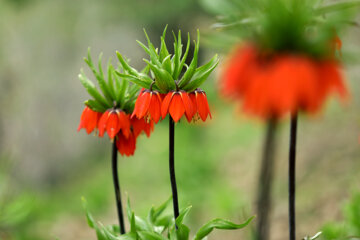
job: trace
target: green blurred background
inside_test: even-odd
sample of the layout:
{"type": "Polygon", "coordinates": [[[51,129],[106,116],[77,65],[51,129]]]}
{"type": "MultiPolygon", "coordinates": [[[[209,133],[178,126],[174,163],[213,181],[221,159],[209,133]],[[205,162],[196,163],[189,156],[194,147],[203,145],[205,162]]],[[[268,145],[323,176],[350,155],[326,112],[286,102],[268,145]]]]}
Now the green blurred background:
{"type": "MultiPolygon", "coordinates": [[[[110,153],[111,145],[109,141],[76,131],[87,93],[76,77],[82,67],[91,76],[82,59],[90,45],[94,59],[100,52],[104,52],[104,59],[115,58],[115,50],[119,51],[132,60],[133,65],[142,68],[144,53],[135,40],[144,41],[143,27],[156,44],[165,25],[169,23],[169,29],[190,32],[194,38],[197,27],[203,34],[202,42],[209,43],[205,36],[212,31],[210,27],[216,20],[200,2],[192,0],[106,0],[102,1],[88,0],[0,0],[0,240],[60,239],[65,240],[86,240],[95,239],[95,233],[87,226],[80,199],[83,195],[88,201],[90,209],[103,224],[116,223],[116,217],[111,174],[110,153]]],[[[190,125],[182,122],[176,126],[176,169],[181,206],[194,205],[188,221],[194,230],[211,218],[219,217],[240,221],[253,213],[264,128],[264,124],[241,114],[234,105],[219,97],[216,85],[221,65],[205,85],[214,118],[205,124],[190,125]]],[[[352,95],[351,101],[344,106],[331,99],[322,113],[314,117],[300,117],[297,178],[298,238],[316,233],[326,222],[342,220],[341,206],[353,191],[359,190],[360,170],[360,150],[359,145],[360,123],[360,90],[358,80],[360,69],[353,63],[346,68],[348,82],[352,95]]],[[[148,140],[145,136],[139,137],[135,156],[130,158],[120,157],[120,179],[122,190],[128,193],[137,214],[142,215],[154,204],[159,204],[169,197],[171,192],[168,177],[168,139],[167,120],[155,126],[155,131],[148,140]]],[[[287,239],[287,168],[288,122],[284,119],[279,130],[271,236],[277,240],[287,239]]],[[[356,51],[360,32],[358,27],[342,37],[345,51],[356,51]]],[[[249,239],[249,227],[247,231],[216,232],[208,239],[249,239]]],[[[208,44],[201,44],[201,60],[205,61],[216,52],[208,44]]]]}

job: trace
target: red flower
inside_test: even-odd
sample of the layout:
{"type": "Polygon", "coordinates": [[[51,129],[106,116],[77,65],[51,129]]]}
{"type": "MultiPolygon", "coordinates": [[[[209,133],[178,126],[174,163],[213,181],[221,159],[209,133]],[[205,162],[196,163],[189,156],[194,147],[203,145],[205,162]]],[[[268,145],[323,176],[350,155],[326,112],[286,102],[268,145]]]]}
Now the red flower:
{"type": "Polygon", "coordinates": [[[206,94],[203,90],[199,89],[197,89],[193,92],[189,93],[189,96],[192,102],[194,109],[194,113],[192,117],[186,115],[188,122],[191,122],[193,118],[195,120],[200,118],[205,122],[208,116],[211,118],[212,118],[209,107],[206,94]]]}
{"type": "Polygon", "coordinates": [[[287,113],[302,110],[309,112],[315,112],[319,110],[328,95],[333,92],[338,92],[342,98],[347,97],[347,91],[344,85],[339,64],[333,60],[315,60],[303,55],[287,54],[268,55],[260,54],[254,46],[248,45],[237,50],[230,60],[228,64],[224,69],[222,90],[225,95],[229,95],[237,99],[242,99],[244,103],[244,110],[251,113],[265,118],[276,117],[280,117],[287,113]]]}
{"type": "Polygon", "coordinates": [[[159,92],[155,91],[151,91],[147,89],[143,89],[145,90],[142,90],[138,97],[136,101],[134,110],[131,116],[132,117],[136,116],[139,119],[145,118],[146,120],[148,119],[152,120],[156,123],[158,122],[161,116],[161,106],[162,100],[159,92]]]}
{"type": "Polygon", "coordinates": [[[181,90],[179,91],[172,91],[168,93],[167,94],[162,102],[161,111],[162,118],[165,118],[168,113],[170,114],[174,121],[174,122],[178,122],[184,114],[188,117],[186,118],[191,118],[195,115],[194,110],[192,102],[189,96],[185,91],[181,90]]]}
{"type": "Polygon", "coordinates": [[[140,119],[134,118],[131,119],[132,130],[134,134],[136,137],[140,135],[142,133],[140,132],[145,132],[148,137],[149,137],[151,133],[154,129],[154,121],[147,122],[144,118],[140,119]]]}
{"type": "Polygon", "coordinates": [[[121,132],[120,131],[117,135],[116,144],[118,150],[121,155],[131,156],[135,154],[134,153],[136,148],[136,137],[134,133],[132,131],[127,137],[121,132]]]}
{"type": "Polygon", "coordinates": [[[112,110],[107,110],[101,117],[98,124],[99,134],[100,137],[104,137],[103,136],[106,130],[111,140],[112,139],[119,133],[120,129],[122,133],[127,139],[129,137],[130,133],[130,119],[129,115],[125,114],[123,111],[115,109],[110,109],[112,110]]]}
{"type": "Polygon", "coordinates": [[[86,106],[83,111],[80,119],[80,123],[78,127],[78,131],[79,131],[83,128],[87,130],[85,131],[89,134],[96,128],[99,120],[101,116],[101,114],[100,112],[96,112],[92,110],[88,107],[86,106]]]}

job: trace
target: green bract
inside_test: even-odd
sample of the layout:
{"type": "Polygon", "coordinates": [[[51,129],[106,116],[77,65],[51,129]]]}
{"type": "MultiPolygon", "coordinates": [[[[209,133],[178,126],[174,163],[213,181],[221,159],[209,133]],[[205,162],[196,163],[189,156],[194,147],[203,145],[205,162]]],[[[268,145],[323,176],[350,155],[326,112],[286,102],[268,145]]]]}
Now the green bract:
{"type": "Polygon", "coordinates": [[[185,51],[183,51],[183,47],[180,30],[177,37],[173,32],[174,42],[174,53],[170,54],[165,43],[166,27],[161,38],[160,51],[153,46],[145,30],[145,35],[147,39],[147,46],[138,41],[139,44],[145,51],[149,55],[149,59],[143,59],[147,64],[146,71],[140,72],[131,67],[118,51],[117,54],[120,63],[125,71],[124,73],[116,72],[119,76],[144,88],[148,89],[152,88],[161,92],[162,93],[166,93],[172,90],[179,90],[192,91],[199,87],[208,77],[218,64],[218,58],[216,54],[209,62],[198,68],[198,58],[200,35],[198,30],[197,35],[197,41],[194,41],[195,46],[193,58],[189,66],[185,63],[188,56],[190,45],[190,37],[189,33],[185,51]],[[150,77],[148,74],[150,70],[150,77]]]}
{"type": "Polygon", "coordinates": [[[114,68],[111,63],[110,59],[107,66],[107,81],[103,71],[101,63],[102,61],[102,54],[100,54],[98,61],[98,69],[94,64],[91,57],[89,47],[88,52],[88,57],[84,59],[87,64],[92,71],[95,76],[100,89],[100,91],[98,90],[93,82],[86,77],[82,69],[79,75],[79,79],[88,92],[93,98],[85,101],[85,105],[86,105],[93,110],[99,112],[104,112],[108,109],[115,107],[123,110],[128,113],[131,113],[134,107],[134,105],[139,88],[136,84],[129,84],[129,82],[124,80],[118,76],[115,72],[116,71],[121,71],[121,66],[116,70],[114,68]]]}
{"type": "Polygon", "coordinates": [[[83,205],[86,211],[88,225],[96,231],[97,237],[98,240],[190,240],[188,239],[196,240],[200,240],[204,239],[215,229],[232,230],[244,228],[251,222],[254,217],[251,217],[242,224],[238,224],[222,219],[215,219],[202,226],[195,234],[193,238],[190,238],[190,229],[182,223],[192,207],[190,206],[182,210],[175,222],[172,215],[166,215],[165,213],[168,205],[171,201],[171,197],[165,202],[157,207],[152,207],[149,212],[146,218],[142,218],[135,215],[130,206],[129,200],[128,199],[126,211],[130,225],[130,230],[126,234],[120,235],[119,227],[115,225],[109,226],[104,226],[95,222],[91,214],[88,212],[85,199],[83,199],[83,205]],[[176,222],[177,230],[175,224],[176,222]]]}
{"type": "Polygon", "coordinates": [[[229,0],[202,0],[205,7],[210,11],[217,15],[222,15],[221,22],[215,25],[223,30],[224,43],[228,46],[232,46],[239,43],[239,39],[250,42],[256,45],[265,52],[291,52],[307,54],[316,58],[328,57],[331,48],[331,44],[338,33],[343,29],[344,25],[349,25],[355,14],[354,8],[360,5],[360,0],[342,1],[325,5],[323,0],[245,0],[241,1],[229,0]]]}

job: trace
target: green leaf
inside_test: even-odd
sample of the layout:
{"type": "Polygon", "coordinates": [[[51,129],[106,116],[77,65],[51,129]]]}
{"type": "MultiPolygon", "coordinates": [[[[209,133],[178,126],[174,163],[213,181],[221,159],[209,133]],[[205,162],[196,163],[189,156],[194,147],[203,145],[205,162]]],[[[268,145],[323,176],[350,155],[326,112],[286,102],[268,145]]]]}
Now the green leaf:
{"type": "Polygon", "coordinates": [[[125,70],[130,73],[130,74],[136,76],[137,78],[139,74],[136,69],[131,67],[128,63],[128,62],[124,60],[123,56],[118,52],[116,52],[118,59],[119,60],[121,64],[124,69],[125,70]]]}
{"type": "Polygon", "coordinates": [[[315,13],[320,15],[336,11],[340,11],[351,8],[358,7],[360,6],[360,1],[358,0],[350,0],[352,1],[348,1],[338,2],[319,7],[315,9],[315,13]]]}
{"type": "Polygon", "coordinates": [[[180,225],[179,225],[177,230],[176,231],[177,239],[180,240],[188,240],[189,238],[190,229],[186,226],[187,225],[182,224],[180,225]]]}
{"type": "Polygon", "coordinates": [[[178,226],[182,224],[184,219],[188,214],[192,207],[193,206],[189,206],[186,208],[181,210],[180,214],[179,215],[176,219],[175,221],[178,226]]]}
{"type": "Polygon", "coordinates": [[[88,59],[84,58],[84,60],[92,71],[96,78],[100,88],[105,97],[110,104],[112,104],[113,99],[111,97],[110,91],[104,78],[104,77],[101,64],[102,58],[102,52],[99,56],[98,65],[99,72],[96,70],[91,57],[90,52],[90,48],[88,48],[88,59]]]}
{"type": "MultiPolygon", "coordinates": [[[[175,75],[174,79],[178,80],[179,77],[181,73],[188,55],[190,47],[190,35],[188,32],[188,36],[186,49],[184,54],[181,60],[180,64],[176,70],[175,68],[175,75]]],[[[179,30],[178,42],[179,54],[180,52],[179,57],[181,57],[182,52],[181,35],[180,31],[179,30]]]]}
{"type": "Polygon", "coordinates": [[[149,53],[151,62],[158,66],[161,66],[161,61],[160,63],[159,57],[157,53],[157,51],[154,46],[151,42],[150,39],[147,34],[145,29],[144,28],[144,33],[146,37],[148,44],[149,53]]]}
{"type": "Polygon", "coordinates": [[[147,217],[149,221],[155,223],[168,206],[172,199],[172,197],[169,197],[166,201],[159,206],[155,208],[156,207],[152,207],[149,212],[147,217]]]}
{"type": "Polygon", "coordinates": [[[166,32],[167,28],[167,24],[163,32],[163,34],[161,38],[160,50],[159,55],[159,61],[162,62],[165,58],[166,57],[169,55],[165,41],[166,32]]]}
{"type": "Polygon", "coordinates": [[[173,79],[171,75],[165,70],[156,66],[145,59],[144,60],[145,62],[149,64],[150,68],[154,74],[155,76],[155,83],[160,90],[164,92],[168,92],[168,90],[174,90],[176,87],[173,79]]]}
{"type": "Polygon", "coordinates": [[[87,206],[87,202],[85,198],[83,197],[81,197],[82,204],[84,211],[85,209],[87,221],[89,227],[93,229],[95,228],[95,222],[92,216],[88,210],[87,206]]]}
{"type": "Polygon", "coordinates": [[[200,34],[198,30],[197,35],[197,42],[195,42],[195,46],[194,55],[189,67],[181,79],[179,83],[179,87],[182,88],[190,81],[196,70],[197,66],[198,59],[198,55],[200,40],[200,34]]]}
{"type": "Polygon", "coordinates": [[[141,86],[139,87],[148,88],[146,89],[150,88],[151,81],[150,83],[145,81],[142,81],[144,80],[138,77],[126,74],[122,74],[122,73],[116,71],[116,74],[120,77],[121,77],[125,80],[129,81],[135,84],[141,86]]]}
{"type": "Polygon", "coordinates": [[[94,111],[103,113],[104,112],[108,109],[105,108],[100,104],[96,101],[91,99],[86,101],[85,100],[84,104],[94,111]]]}
{"type": "Polygon", "coordinates": [[[219,62],[217,55],[215,55],[208,63],[196,69],[195,73],[193,76],[192,80],[185,86],[182,88],[186,91],[192,91],[194,90],[203,84],[204,82],[209,76],[217,66],[219,62]]]}
{"type": "Polygon", "coordinates": [[[108,84],[109,92],[111,96],[112,99],[114,100],[118,99],[116,97],[116,95],[115,89],[113,76],[114,74],[114,69],[111,63],[111,57],[108,62],[107,75],[108,73],[108,84]]]}
{"type": "Polygon", "coordinates": [[[107,108],[106,109],[111,107],[111,105],[98,91],[95,86],[85,75],[82,69],[81,72],[79,75],[79,77],[80,81],[85,88],[91,96],[105,108],[107,108]]]}
{"type": "Polygon", "coordinates": [[[139,235],[141,240],[168,240],[165,237],[160,234],[153,232],[142,231],[138,232],[139,235]]]}
{"type": "Polygon", "coordinates": [[[171,56],[170,54],[166,56],[162,62],[162,67],[171,75],[172,75],[173,69],[171,60],[171,56]]]}
{"type": "Polygon", "coordinates": [[[209,222],[199,229],[194,238],[194,240],[200,240],[204,238],[208,235],[214,230],[212,229],[222,229],[227,230],[236,229],[240,229],[245,227],[252,221],[254,217],[250,217],[245,223],[240,224],[236,224],[232,222],[226,220],[220,219],[215,219],[209,222]]]}

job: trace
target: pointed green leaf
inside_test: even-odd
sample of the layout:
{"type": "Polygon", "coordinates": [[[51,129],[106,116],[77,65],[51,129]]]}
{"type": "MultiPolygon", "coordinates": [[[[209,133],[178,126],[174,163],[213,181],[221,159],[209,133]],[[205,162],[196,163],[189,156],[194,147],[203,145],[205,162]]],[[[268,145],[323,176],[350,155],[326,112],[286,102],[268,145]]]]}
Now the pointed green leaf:
{"type": "Polygon", "coordinates": [[[116,100],[116,95],[115,91],[113,75],[114,75],[114,69],[111,63],[111,57],[108,62],[107,74],[108,76],[108,84],[109,92],[111,96],[112,99],[115,100],[116,100]]]}
{"type": "Polygon", "coordinates": [[[108,101],[111,105],[113,100],[111,97],[111,93],[110,95],[109,89],[105,80],[104,77],[101,64],[102,58],[102,52],[99,56],[98,64],[99,72],[96,70],[90,54],[90,47],[88,50],[88,56],[87,60],[86,57],[84,60],[92,71],[96,78],[100,88],[107,101],[108,101]]]}
{"type": "Polygon", "coordinates": [[[141,240],[166,240],[166,238],[160,234],[153,232],[142,231],[138,232],[139,235],[141,240]]]}
{"type": "Polygon", "coordinates": [[[94,229],[95,227],[95,222],[92,216],[88,210],[87,206],[87,202],[85,198],[83,197],[81,197],[83,209],[85,210],[86,214],[87,222],[89,227],[94,229]]]}
{"type": "Polygon", "coordinates": [[[198,32],[197,42],[195,42],[195,46],[194,55],[191,63],[190,63],[189,67],[181,79],[179,83],[179,87],[182,88],[190,81],[196,70],[198,61],[198,56],[200,40],[200,34],[198,30],[197,34],[198,32]]]}
{"type": "Polygon", "coordinates": [[[215,55],[208,63],[198,68],[192,78],[191,82],[190,82],[182,88],[186,91],[192,91],[201,86],[204,82],[209,76],[219,63],[219,58],[218,60],[217,55],[215,55]]]}
{"type": "Polygon", "coordinates": [[[101,104],[94,100],[91,99],[86,101],[85,100],[84,104],[94,111],[103,113],[103,111],[104,113],[107,109],[102,106],[101,104]]]}
{"type": "Polygon", "coordinates": [[[184,219],[188,214],[192,207],[193,206],[189,206],[186,208],[181,210],[181,211],[178,217],[177,216],[175,223],[176,221],[176,225],[180,225],[182,224],[184,219]]]}
{"type": "Polygon", "coordinates": [[[146,60],[145,58],[144,61],[149,64],[150,68],[154,74],[155,76],[155,83],[160,90],[164,92],[168,92],[168,90],[174,90],[176,87],[171,75],[166,71],[164,69],[160,68],[146,60]]]}
{"type": "Polygon", "coordinates": [[[322,15],[323,14],[330,13],[336,11],[340,11],[351,8],[359,7],[360,5],[360,1],[358,0],[352,0],[350,1],[337,2],[333,3],[323,6],[321,6],[315,9],[316,14],[322,15]]]}
{"type": "Polygon", "coordinates": [[[119,72],[116,72],[117,75],[125,80],[129,81],[140,86],[141,87],[149,89],[150,87],[151,81],[150,83],[148,82],[143,81],[143,80],[138,77],[132,76],[133,75],[123,74],[119,72]]]}
{"type": "Polygon", "coordinates": [[[79,75],[79,77],[80,81],[85,88],[91,96],[105,108],[110,108],[111,106],[107,100],[99,93],[95,86],[85,75],[82,69],[81,72],[79,75]]]}
{"type": "MultiPolygon", "coordinates": [[[[189,52],[190,46],[190,35],[188,32],[188,36],[186,49],[184,54],[182,58],[179,66],[176,70],[175,78],[174,79],[178,80],[179,77],[181,73],[183,68],[189,52]]],[[[179,50],[180,54],[180,58],[182,53],[182,49],[181,38],[180,32],[179,30],[178,45],[179,50]]]]}
{"type": "Polygon", "coordinates": [[[194,240],[200,240],[207,236],[208,235],[214,230],[212,229],[220,229],[227,230],[236,229],[240,229],[245,227],[252,221],[254,217],[251,217],[245,222],[241,224],[236,224],[230,221],[225,220],[221,219],[215,219],[209,222],[199,229],[194,238],[194,240]]]}

